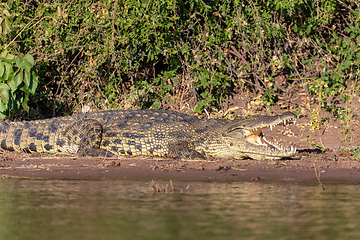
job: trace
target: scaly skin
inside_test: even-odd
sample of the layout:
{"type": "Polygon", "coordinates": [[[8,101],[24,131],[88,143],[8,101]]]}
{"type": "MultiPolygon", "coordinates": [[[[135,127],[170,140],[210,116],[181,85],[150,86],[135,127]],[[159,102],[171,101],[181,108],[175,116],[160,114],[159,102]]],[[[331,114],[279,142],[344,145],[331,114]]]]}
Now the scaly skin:
{"type": "Polygon", "coordinates": [[[290,112],[286,112],[281,115],[273,116],[253,116],[236,120],[212,119],[202,119],[177,112],[158,110],[125,110],[123,111],[103,111],[42,120],[18,122],[12,122],[6,121],[0,122],[0,145],[2,149],[13,151],[62,153],[75,153],[86,156],[100,156],[129,155],[136,156],[140,155],[192,159],[205,159],[209,157],[232,159],[238,159],[251,158],[259,160],[268,158],[277,159],[294,156],[296,149],[284,149],[280,146],[267,140],[262,134],[261,129],[271,127],[280,124],[285,124],[296,119],[296,115],[290,112]]]}

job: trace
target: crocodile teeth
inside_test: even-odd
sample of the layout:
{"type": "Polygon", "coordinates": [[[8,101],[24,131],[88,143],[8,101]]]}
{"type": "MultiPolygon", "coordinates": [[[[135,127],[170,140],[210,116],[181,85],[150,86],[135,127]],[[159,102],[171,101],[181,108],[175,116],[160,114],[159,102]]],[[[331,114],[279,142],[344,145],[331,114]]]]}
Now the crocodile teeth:
{"type": "Polygon", "coordinates": [[[292,154],[295,154],[297,149],[292,146],[290,148],[286,148],[282,146],[277,142],[272,142],[265,138],[265,136],[262,136],[262,138],[264,141],[264,143],[260,145],[265,145],[269,147],[269,146],[272,147],[270,151],[272,152],[281,151],[292,154]]]}
{"type": "MultiPolygon", "coordinates": [[[[290,124],[291,121],[294,125],[296,122],[296,118],[290,118],[292,119],[287,119],[282,121],[282,123],[284,126],[290,124]]],[[[277,125],[276,123],[275,125],[277,125]]]]}
{"type": "Polygon", "coordinates": [[[243,132],[247,141],[252,144],[254,144],[254,148],[261,147],[266,147],[262,150],[265,151],[263,152],[268,151],[269,154],[273,156],[280,156],[282,157],[294,155],[296,152],[296,148],[292,147],[291,145],[288,149],[282,146],[277,142],[272,142],[266,139],[262,132],[263,129],[268,128],[272,131],[274,127],[275,127],[280,124],[281,125],[285,126],[291,123],[295,124],[296,120],[296,116],[289,118],[276,121],[275,121],[270,124],[262,124],[259,126],[253,128],[247,129],[243,129],[243,132]]]}
{"type": "MultiPolygon", "coordinates": [[[[296,119],[285,119],[287,120],[283,120],[282,123],[284,126],[288,125],[291,121],[294,125],[296,123],[296,119]]],[[[270,130],[272,131],[273,128],[279,124],[280,123],[276,123],[272,125],[269,125],[270,130]]],[[[255,130],[257,131],[257,129],[252,129],[255,130]]]]}

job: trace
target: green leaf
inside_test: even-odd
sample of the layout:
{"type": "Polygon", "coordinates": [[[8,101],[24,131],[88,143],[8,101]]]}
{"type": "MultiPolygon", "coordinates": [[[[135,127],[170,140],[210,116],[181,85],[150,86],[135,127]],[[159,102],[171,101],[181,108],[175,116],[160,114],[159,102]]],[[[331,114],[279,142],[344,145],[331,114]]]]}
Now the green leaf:
{"type": "Polygon", "coordinates": [[[23,80],[27,89],[28,88],[30,87],[30,76],[29,75],[31,74],[27,73],[29,72],[23,71],[23,80]]]}
{"type": "Polygon", "coordinates": [[[18,72],[13,79],[14,79],[14,81],[16,88],[23,82],[23,74],[20,72],[18,72]]]}
{"type": "Polygon", "coordinates": [[[30,93],[34,94],[37,88],[38,84],[38,78],[35,73],[36,72],[32,72],[30,78],[30,84],[29,89],[30,93]]]}
{"type": "Polygon", "coordinates": [[[12,93],[14,93],[18,88],[21,83],[22,83],[23,79],[23,71],[19,72],[12,78],[8,80],[7,84],[8,84],[10,88],[12,93]]]}
{"type": "Polygon", "coordinates": [[[0,100],[0,119],[2,119],[6,117],[5,113],[7,109],[7,105],[3,102],[0,100]]]}
{"type": "Polygon", "coordinates": [[[352,31],[349,27],[347,27],[343,30],[348,33],[352,31]]]}
{"type": "Polygon", "coordinates": [[[9,100],[9,93],[10,87],[5,83],[0,83],[0,98],[3,102],[7,103],[9,100]]]}
{"type": "Polygon", "coordinates": [[[0,99],[0,117],[1,119],[5,117],[6,116],[1,117],[2,112],[6,111],[7,109],[7,108],[6,104],[2,101],[0,99]]]}
{"type": "Polygon", "coordinates": [[[160,99],[156,99],[153,103],[152,105],[152,109],[160,109],[162,105],[160,101],[158,100],[160,99]]]}
{"type": "Polygon", "coordinates": [[[0,58],[5,58],[8,53],[8,51],[6,50],[2,51],[0,54],[0,58]]]}
{"type": "Polygon", "coordinates": [[[292,27],[292,28],[295,33],[299,32],[298,31],[298,28],[296,24],[292,27]]]}
{"type": "Polygon", "coordinates": [[[2,23],[2,30],[3,28],[2,34],[5,35],[10,31],[10,29],[11,25],[9,20],[8,17],[5,17],[3,22],[2,23]]]}
{"type": "Polygon", "coordinates": [[[2,77],[5,71],[5,66],[3,62],[0,62],[0,77],[2,77]]]}
{"type": "Polygon", "coordinates": [[[21,102],[22,102],[22,107],[27,111],[29,111],[29,107],[27,103],[28,103],[28,99],[27,95],[25,95],[21,102]]]}
{"type": "Polygon", "coordinates": [[[16,66],[21,69],[23,69],[27,72],[29,73],[33,65],[30,62],[26,61],[26,58],[17,57],[16,60],[16,66]]]}
{"type": "Polygon", "coordinates": [[[26,62],[31,65],[32,68],[34,65],[34,60],[32,56],[33,55],[27,54],[23,57],[24,62],[26,62]]]}
{"type": "Polygon", "coordinates": [[[1,75],[2,80],[5,80],[6,81],[14,74],[13,71],[12,65],[6,62],[3,62],[4,68],[4,72],[2,76],[1,75]]]}
{"type": "Polygon", "coordinates": [[[9,54],[7,50],[3,50],[5,51],[1,52],[0,57],[1,59],[7,61],[5,62],[13,63],[15,58],[16,57],[12,54],[9,54]]]}
{"type": "Polygon", "coordinates": [[[311,32],[312,26],[313,25],[308,25],[306,29],[306,33],[309,34],[311,32]]]}
{"type": "Polygon", "coordinates": [[[11,79],[11,80],[7,82],[7,83],[10,88],[12,93],[15,91],[16,91],[17,88],[15,84],[14,79],[11,79]]]}

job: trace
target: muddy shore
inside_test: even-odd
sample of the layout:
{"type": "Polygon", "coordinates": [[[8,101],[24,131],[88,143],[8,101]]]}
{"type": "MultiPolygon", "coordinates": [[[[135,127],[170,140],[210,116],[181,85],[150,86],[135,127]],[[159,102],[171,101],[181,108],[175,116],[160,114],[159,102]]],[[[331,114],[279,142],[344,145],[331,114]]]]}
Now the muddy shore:
{"type": "Polygon", "coordinates": [[[57,179],[72,180],[122,180],[120,179],[145,181],[158,180],[187,181],[245,181],[278,182],[311,183],[316,184],[335,183],[360,184],[360,161],[351,160],[351,156],[344,152],[320,153],[313,151],[300,151],[293,159],[285,160],[265,160],[261,161],[247,160],[235,161],[218,159],[210,161],[198,161],[145,158],[141,157],[133,158],[106,159],[90,157],[63,156],[37,156],[21,153],[1,152],[2,160],[0,164],[0,176],[7,178],[57,179]],[[330,161],[327,155],[334,156],[330,161]]]}

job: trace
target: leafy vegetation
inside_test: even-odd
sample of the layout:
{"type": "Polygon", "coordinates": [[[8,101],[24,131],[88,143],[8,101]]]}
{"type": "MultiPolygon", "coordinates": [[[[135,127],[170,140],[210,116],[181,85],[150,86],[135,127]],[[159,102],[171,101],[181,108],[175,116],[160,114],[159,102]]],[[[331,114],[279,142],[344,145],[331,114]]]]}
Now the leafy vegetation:
{"type": "MultiPolygon", "coordinates": [[[[6,116],[12,117],[22,109],[29,110],[29,106],[27,105],[30,94],[34,94],[37,88],[38,83],[38,79],[33,69],[34,64],[34,60],[32,56],[26,53],[24,56],[11,54],[6,49],[11,43],[11,42],[1,48],[0,57],[0,120],[6,116]]],[[[11,30],[11,21],[8,19],[12,16],[7,9],[0,5],[0,34],[3,36],[7,35],[11,30]]]]}
{"type": "MultiPolygon", "coordinates": [[[[271,107],[282,99],[288,105],[300,89],[304,89],[313,96],[319,107],[333,112],[334,116],[342,116],[345,112],[327,100],[334,96],[347,102],[350,91],[358,96],[360,92],[349,90],[350,85],[359,90],[360,39],[359,2],[354,0],[269,0],[177,1],[173,0],[145,1],[126,0],[122,1],[88,1],[8,0],[0,4],[1,77],[0,94],[2,116],[15,117],[22,107],[30,112],[30,117],[45,117],[79,111],[84,107],[99,109],[120,108],[162,108],[189,109],[199,113],[220,110],[233,94],[251,92],[260,98],[258,108],[271,107]],[[33,66],[32,55],[36,61],[35,72],[33,66]]],[[[314,122],[320,124],[321,118],[315,108],[314,122]]]]}
{"type": "Polygon", "coordinates": [[[28,100],[30,94],[34,94],[36,90],[38,82],[37,77],[32,69],[34,62],[33,57],[28,54],[22,57],[9,54],[5,49],[0,55],[0,118],[4,118],[6,115],[11,117],[12,116],[19,111],[21,107],[28,111],[29,109],[27,104],[28,100]]]}
{"type": "Polygon", "coordinates": [[[360,160],[360,147],[356,147],[352,149],[351,150],[354,155],[354,159],[356,160],[360,160]]]}

